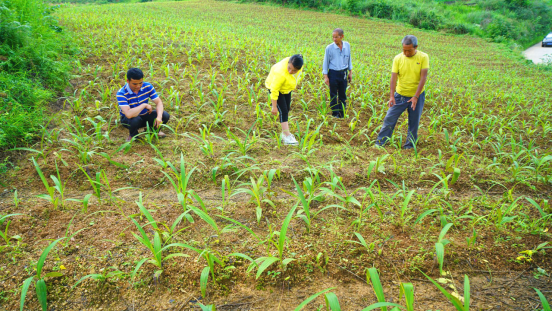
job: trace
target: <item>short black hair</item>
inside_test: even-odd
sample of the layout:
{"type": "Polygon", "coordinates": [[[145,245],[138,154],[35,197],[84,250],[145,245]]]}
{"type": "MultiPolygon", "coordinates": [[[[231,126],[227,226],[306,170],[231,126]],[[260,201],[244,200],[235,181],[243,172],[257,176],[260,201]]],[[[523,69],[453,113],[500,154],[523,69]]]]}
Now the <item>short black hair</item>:
{"type": "Polygon", "coordinates": [[[291,56],[288,62],[292,64],[294,68],[298,70],[302,68],[304,63],[303,56],[300,54],[296,54],[292,56],[291,56]]]}
{"type": "Polygon", "coordinates": [[[139,80],[143,79],[144,75],[142,71],[140,69],[136,68],[132,68],[127,71],[127,79],[128,81],[133,80],[139,80]]]}

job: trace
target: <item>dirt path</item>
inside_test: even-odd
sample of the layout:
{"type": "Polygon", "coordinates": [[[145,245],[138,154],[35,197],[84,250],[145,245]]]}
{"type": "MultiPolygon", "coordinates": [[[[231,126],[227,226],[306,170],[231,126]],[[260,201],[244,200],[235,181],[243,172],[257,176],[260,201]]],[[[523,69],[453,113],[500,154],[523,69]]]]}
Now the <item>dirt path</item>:
{"type": "Polygon", "coordinates": [[[544,63],[544,61],[548,59],[551,60],[552,52],[552,48],[550,47],[543,47],[541,46],[541,42],[540,42],[525,50],[523,53],[526,58],[533,61],[535,64],[544,63]]]}

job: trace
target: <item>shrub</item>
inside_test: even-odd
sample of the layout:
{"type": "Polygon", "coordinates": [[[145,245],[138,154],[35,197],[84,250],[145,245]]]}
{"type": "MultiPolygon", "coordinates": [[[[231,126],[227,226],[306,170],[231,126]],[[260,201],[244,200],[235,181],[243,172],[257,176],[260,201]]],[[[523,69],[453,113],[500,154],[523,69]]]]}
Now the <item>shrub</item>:
{"type": "Polygon", "coordinates": [[[421,9],[417,9],[411,13],[410,20],[409,18],[409,23],[414,26],[419,28],[433,30],[438,29],[442,22],[441,17],[438,16],[434,11],[430,11],[421,9]]]}
{"type": "Polygon", "coordinates": [[[445,30],[450,33],[459,34],[466,34],[470,32],[470,30],[469,26],[463,23],[454,23],[446,25],[445,30]]]}
{"type": "Polygon", "coordinates": [[[68,62],[68,54],[72,52],[64,41],[69,41],[55,19],[50,14],[55,7],[48,7],[42,1],[34,0],[20,0],[4,1],[0,0],[0,91],[0,110],[4,114],[0,120],[0,150],[31,142],[43,121],[43,108],[56,92],[62,92],[68,81],[68,73],[70,69],[68,62]]]}

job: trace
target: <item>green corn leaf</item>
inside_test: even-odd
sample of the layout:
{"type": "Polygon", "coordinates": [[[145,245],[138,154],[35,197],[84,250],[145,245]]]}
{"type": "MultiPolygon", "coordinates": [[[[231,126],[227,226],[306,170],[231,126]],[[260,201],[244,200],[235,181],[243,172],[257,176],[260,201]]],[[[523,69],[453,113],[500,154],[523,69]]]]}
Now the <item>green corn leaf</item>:
{"type": "Polygon", "coordinates": [[[455,297],[449,293],[441,286],[438,283],[428,276],[421,271],[421,273],[435,285],[449,301],[453,304],[457,311],[465,311],[465,309],[462,303],[455,297]]]}
{"type": "Polygon", "coordinates": [[[140,260],[137,265],[133,271],[130,276],[131,280],[133,280],[136,274],[141,267],[149,258],[145,258],[141,260],[140,260]]]}
{"type": "Polygon", "coordinates": [[[431,214],[440,211],[437,209],[432,209],[424,212],[418,217],[414,223],[414,225],[415,225],[421,221],[422,219],[431,214]]]}
{"type": "Polygon", "coordinates": [[[402,283],[400,289],[400,299],[402,295],[405,296],[406,307],[407,311],[414,311],[414,288],[412,284],[413,283],[402,283]]]}
{"type": "Polygon", "coordinates": [[[440,275],[444,274],[442,268],[443,270],[444,257],[445,253],[444,246],[442,243],[435,243],[435,247],[437,259],[439,265],[440,275]]]}
{"type": "Polygon", "coordinates": [[[24,281],[22,288],[21,296],[20,301],[20,311],[23,311],[24,304],[28,290],[34,278],[34,276],[31,276],[24,281]]]}
{"type": "Polygon", "coordinates": [[[461,171],[459,168],[453,168],[453,174],[451,182],[451,184],[454,184],[458,179],[460,175],[461,171]]]}
{"type": "Polygon", "coordinates": [[[330,292],[330,293],[325,294],[325,302],[327,310],[334,311],[341,311],[341,309],[338,298],[337,297],[334,293],[330,292]]]}
{"type": "Polygon", "coordinates": [[[546,298],[541,292],[541,291],[535,288],[534,289],[538,295],[540,299],[542,306],[543,310],[546,311],[551,311],[551,308],[546,298]]]}
{"type": "MultiPolygon", "coordinates": [[[[384,303],[386,302],[383,290],[383,288],[380,281],[377,269],[373,267],[367,269],[367,282],[370,280],[371,283],[376,296],[379,303],[384,303]]],[[[382,311],[386,311],[387,307],[383,306],[381,308],[382,311]]]]}
{"type": "Polygon", "coordinates": [[[273,257],[262,257],[257,260],[262,259],[262,263],[258,266],[258,270],[256,275],[256,279],[258,279],[264,271],[266,269],[271,265],[276,262],[279,261],[279,258],[273,257]]]}
{"type": "Polygon", "coordinates": [[[41,279],[36,282],[35,286],[37,297],[43,311],[47,311],[47,288],[44,279],[41,279]]]}
{"type": "Polygon", "coordinates": [[[533,199],[526,197],[526,200],[534,206],[540,213],[540,214],[542,217],[547,216],[547,215],[539,205],[539,204],[534,201],[533,199]]]}
{"type": "Polygon", "coordinates": [[[65,237],[61,237],[63,238],[60,238],[51,243],[42,253],[37,263],[37,275],[36,273],[37,278],[41,278],[41,272],[45,261],[48,254],[55,245],[62,240],[66,238],[65,237]]]}
{"type": "Polygon", "coordinates": [[[301,310],[308,304],[322,294],[326,293],[327,292],[336,288],[337,287],[332,287],[319,292],[309,297],[298,305],[294,310],[295,311],[299,311],[301,310]]]}
{"type": "Polygon", "coordinates": [[[291,220],[296,209],[297,205],[296,203],[290,210],[282,225],[279,236],[278,246],[279,254],[279,258],[282,260],[284,248],[285,238],[286,240],[286,235],[290,220],[291,220]]]}
{"type": "Polygon", "coordinates": [[[469,279],[467,275],[465,275],[464,278],[464,311],[470,311],[470,284],[469,279]]]}
{"type": "Polygon", "coordinates": [[[210,267],[204,267],[203,271],[202,269],[200,280],[200,284],[202,296],[203,297],[205,298],[206,294],[207,285],[210,272],[210,267]]]}
{"type": "MultiPolygon", "coordinates": [[[[385,302],[380,302],[373,304],[366,308],[362,309],[362,311],[368,311],[373,310],[379,308],[381,308],[381,310],[386,311],[388,306],[399,308],[403,308],[404,307],[400,305],[395,303],[385,302]]],[[[394,309],[395,311],[395,308],[394,309]]]]}
{"type": "Polygon", "coordinates": [[[453,224],[451,223],[449,223],[444,226],[444,227],[441,231],[438,238],[438,242],[441,242],[442,240],[445,236],[450,228],[453,224]]]}

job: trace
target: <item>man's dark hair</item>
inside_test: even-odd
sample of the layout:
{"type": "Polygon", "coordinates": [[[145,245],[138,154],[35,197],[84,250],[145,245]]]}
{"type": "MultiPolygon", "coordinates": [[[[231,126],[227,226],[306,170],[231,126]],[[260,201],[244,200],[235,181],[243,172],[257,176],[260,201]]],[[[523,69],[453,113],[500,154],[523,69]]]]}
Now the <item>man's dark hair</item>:
{"type": "Polygon", "coordinates": [[[132,68],[127,71],[127,79],[128,81],[133,80],[139,80],[143,79],[144,75],[142,71],[140,69],[136,68],[132,68]]]}
{"type": "Polygon", "coordinates": [[[335,32],[339,34],[337,35],[343,36],[344,34],[344,33],[343,29],[339,28],[337,28],[333,30],[333,34],[335,32]]]}
{"type": "Polygon", "coordinates": [[[412,45],[416,48],[418,46],[418,42],[417,38],[413,35],[407,35],[403,38],[402,43],[402,45],[412,45]]]}
{"type": "Polygon", "coordinates": [[[288,62],[292,64],[294,68],[298,70],[302,68],[304,63],[303,58],[304,57],[300,54],[296,54],[292,56],[291,56],[288,62]]]}

